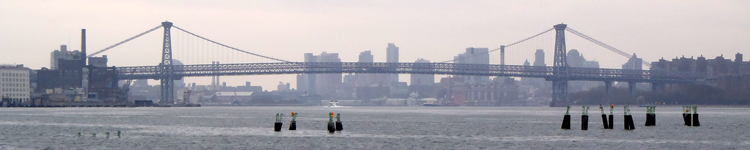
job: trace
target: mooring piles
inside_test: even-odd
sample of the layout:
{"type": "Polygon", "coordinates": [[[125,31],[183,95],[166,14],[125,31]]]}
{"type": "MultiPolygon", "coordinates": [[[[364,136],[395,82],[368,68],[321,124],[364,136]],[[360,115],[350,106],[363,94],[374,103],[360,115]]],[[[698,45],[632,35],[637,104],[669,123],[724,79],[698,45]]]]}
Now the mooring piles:
{"type": "Polygon", "coordinates": [[[614,106],[615,105],[611,104],[610,111],[608,118],[608,126],[609,128],[607,129],[613,129],[613,112],[614,106]]]}
{"type": "Polygon", "coordinates": [[[276,116],[276,120],[274,124],[274,131],[279,132],[280,132],[282,127],[283,123],[281,122],[283,118],[283,114],[279,113],[277,113],[276,116]]]}
{"type": "Polygon", "coordinates": [[[697,112],[697,106],[683,106],[683,117],[686,126],[700,126],[699,116],[697,112]],[[692,108],[693,112],[691,115],[690,111],[692,108]]]}
{"type": "Polygon", "coordinates": [[[603,110],[603,108],[601,104],[600,103],[600,107],[599,108],[601,112],[601,116],[604,129],[609,129],[608,124],[607,117],[603,110]]]}
{"type": "Polygon", "coordinates": [[[692,114],[690,114],[690,110],[689,106],[682,106],[683,110],[683,115],[684,125],[689,126],[693,125],[692,124],[691,119],[692,118],[692,114]]]}
{"type": "Polygon", "coordinates": [[[341,131],[343,130],[343,126],[341,121],[340,120],[340,113],[337,113],[336,116],[336,123],[335,121],[336,129],[335,127],[336,131],[341,131]]]}
{"type": "Polygon", "coordinates": [[[587,106],[581,106],[584,107],[581,109],[583,109],[582,111],[581,130],[587,130],[588,128],[588,120],[589,116],[588,115],[588,111],[589,107],[587,106]]]}
{"type": "Polygon", "coordinates": [[[329,132],[330,133],[334,133],[336,130],[335,123],[334,125],[333,119],[334,113],[332,112],[330,112],[329,117],[329,121],[327,125],[327,129],[329,132]]]}
{"type": "Polygon", "coordinates": [[[635,129],[633,119],[631,113],[630,115],[630,110],[628,105],[627,105],[625,106],[624,107],[624,129],[627,130],[633,130],[635,129]]]}
{"type": "Polygon", "coordinates": [[[569,114],[570,106],[567,106],[567,109],[565,114],[564,117],[562,125],[562,127],[560,128],[565,129],[570,129],[570,116],[569,114]]]}
{"type": "Polygon", "coordinates": [[[298,114],[299,113],[291,112],[291,115],[292,119],[290,123],[289,130],[296,130],[296,118],[298,114]]]}
{"type": "Polygon", "coordinates": [[[655,110],[656,106],[647,106],[646,109],[647,107],[646,119],[645,126],[654,126],[656,125],[655,120],[656,122],[655,115],[655,110]]]}

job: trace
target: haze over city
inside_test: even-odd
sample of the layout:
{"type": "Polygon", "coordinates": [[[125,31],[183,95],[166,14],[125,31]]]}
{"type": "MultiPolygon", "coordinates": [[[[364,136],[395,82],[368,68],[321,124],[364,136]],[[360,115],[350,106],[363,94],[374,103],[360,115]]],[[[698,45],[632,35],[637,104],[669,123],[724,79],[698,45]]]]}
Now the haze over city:
{"type": "MultiPolygon", "coordinates": [[[[400,49],[399,62],[413,62],[420,58],[436,62],[449,60],[469,47],[486,47],[491,49],[520,40],[551,28],[555,24],[562,23],[628,53],[635,53],[649,63],[663,57],[668,59],[683,55],[687,57],[703,55],[710,58],[721,55],[730,56],[738,52],[747,52],[750,45],[750,16],[749,1],[626,1],[618,2],[604,1],[535,1],[531,2],[495,1],[360,1],[353,2],[335,1],[285,1],[263,2],[229,1],[215,2],[193,1],[2,1],[0,7],[0,60],[7,64],[22,64],[33,69],[49,67],[49,53],[63,45],[75,50],[80,48],[80,29],[87,29],[89,52],[97,51],[156,26],[162,21],[169,21],[180,27],[211,39],[244,50],[291,61],[304,61],[303,53],[338,53],[341,60],[347,62],[356,62],[360,51],[371,50],[375,62],[385,62],[387,43],[395,43],[400,49]]],[[[156,66],[160,60],[161,36],[157,31],[104,53],[109,59],[109,66],[156,66]]],[[[589,60],[597,60],[602,68],[619,68],[627,59],[589,42],[568,34],[568,49],[578,49],[589,60]]],[[[230,85],[242,85],[246,80],[272,91],[279,82],[289,82],[295,87],[295,75],[265,75],[221,77],[230,85]]],[[[534,49],[544,49],[547,54],[546,64],[550,65],[554,39],[548,38],[547,43],[523,45],[511,53],[522,54],[527,58],[510,58],[508,64],[521,64],[524,59],[533,60],[534,49]]],[[[186,78],[186,83],[210,84],[210,78],[186,78]]],[[[408,83],[408,75],[401,75],[400,81],[408,83]]]]}
{"type": "Polygon", "coordinates": [[[0,149],[379,149],[740,149],[750,147],[750,91],[750,0],[664,0],[660,1],[642,0],[612,1],[586,0],[561,1],[557,0],[518,1],[500,0],[385,0],[364,1],[304,0],[268,1],[229,0],[214,1],[192,0],[137,0],[123,1],[81,0],[0,0],[0,140],[0,149]]]}

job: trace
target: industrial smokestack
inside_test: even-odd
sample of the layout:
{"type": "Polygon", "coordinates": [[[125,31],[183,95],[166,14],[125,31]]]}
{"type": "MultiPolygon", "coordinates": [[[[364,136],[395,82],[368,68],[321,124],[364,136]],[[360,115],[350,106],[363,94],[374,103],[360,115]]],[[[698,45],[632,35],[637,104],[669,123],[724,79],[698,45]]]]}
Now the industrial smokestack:
{"type": "Polygon", "coordinates": [[[86,46],[86,29],[82,29],[81,34],[81,59],[83,66],[86,66],[87,64],[86,59],[87,61],[86,46]]]}
{"type": "Polygon", "coordinates": [[[86,30],[82,28],[81,33],[81,56],[80,60],[83,66],[81,72],[81,84],[83,91],[82,99],[85,101],[88,101],[88,86],[89,81],[88,79],[89,75],[89,71],[87,67],[86,68],[87,63],[86,44],[86,30]]]}

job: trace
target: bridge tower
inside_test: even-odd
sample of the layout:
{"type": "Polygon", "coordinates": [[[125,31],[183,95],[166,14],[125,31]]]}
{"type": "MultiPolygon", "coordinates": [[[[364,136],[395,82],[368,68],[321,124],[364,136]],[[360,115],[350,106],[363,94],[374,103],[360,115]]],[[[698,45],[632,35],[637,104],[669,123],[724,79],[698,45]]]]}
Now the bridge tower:
{"type": "Polygon", "coordinates": [[[555,46],[553,73],[554,78],[552,79],[553,85],[552,101],[549,106],[555,107],[559,107],[568,105],[568,66],[566,57],[565,30],[567,26],[566,24],[558,24],[553,26],[556,31],[555,46]]]}
{"type": "Polygon", "coordinates": [[[165,104],[173,104],[174,100],[174,79],[172,59],[171,34],[170,30],[173,24],[170,22],[161,22],[164,29],[164,34],[162,55],[162,59],[160,64],[160,68],[161,94],[161,98],[160,103],[165,104]]]}

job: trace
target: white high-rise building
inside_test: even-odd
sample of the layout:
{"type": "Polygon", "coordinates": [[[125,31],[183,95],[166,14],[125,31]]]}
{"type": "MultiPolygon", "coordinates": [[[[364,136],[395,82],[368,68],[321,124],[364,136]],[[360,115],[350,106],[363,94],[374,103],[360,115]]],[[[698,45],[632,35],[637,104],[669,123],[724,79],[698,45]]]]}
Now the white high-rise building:
{"type": "Polygon", "coordinates": [[[0,65],[0,96],[3,98],[8,98],[13,101],[25,103],[30,101],[30,84],[29,77],[30,69],[25,67],[22,65],[0,65]]]}

